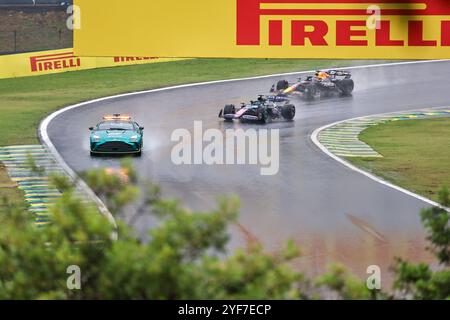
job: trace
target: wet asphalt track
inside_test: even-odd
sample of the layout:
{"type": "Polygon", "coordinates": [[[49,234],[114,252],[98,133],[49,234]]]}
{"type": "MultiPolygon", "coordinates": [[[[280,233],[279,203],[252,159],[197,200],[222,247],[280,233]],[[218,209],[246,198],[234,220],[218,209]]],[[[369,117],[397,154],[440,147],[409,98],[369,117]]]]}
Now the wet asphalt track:
{"type": "MultiPolygon", "coordinates": [[[[128,113],[145,128],[145,144],[142,158],[135,158],[135,164],[142,175],[160,183],[167,195],[176,196],[193,209],[210,209],[215,205],[215,196],[233,193],[239,194],[242,200],[240,227],[232,227],[232,247],[243,245],[247,239],[256,239],[272,250],[277,250],[287,238],[293,238],[302,247],[303,257],[297,264],[312,274],[321,273],[325,265],[333,261],[341,262],[360,275],[364,275],[368,265],[376,264],[386,271],[394,255],[416,260],[430,260],[424,249],[424,236],[418,213],[426,204],[402,193],[384,186],[348,169],[322,153],[309,139],[314,129],[333,122],[360,116],[419,108],[450,105],[450,88],[448,81],[450,61],[432,63],[391,66],[352,70],[356,85],[354,96],[347,98],[331,98],[313,102],[295,101],[297,114],[294,122],[273,122],[265,127],[280,129],[280,172],[274,176],[260,176],[259,167],[242,165],[225,166],[191,165],[176,166],[170,161],[171,150],[175,143],[170,140],[173,130],[179,128],[193,129],[194,120],[202,120],[204,129],[213,128],[223,130],[229,127],[255,127],[250,124],[225,124],[217,118],[219,108],[226,103],[237,103],[255,98],[256,94],[264,94],[279,77],[199,86],[118,98],[84,106],[59,115],[49,125],[49,136],[61,155],[74,170],[81,171],[95,167],[113,167],[118,165],[120,158],[93,158],[89,156],[88,127],[94,125],[104,114],[128,113]]],[[[152,224],[151,218],[137,222],[136,227],[142,231],[152,224]]],[[[295,80],[298,76],[288,76],[288,80],[295,80]]]]}

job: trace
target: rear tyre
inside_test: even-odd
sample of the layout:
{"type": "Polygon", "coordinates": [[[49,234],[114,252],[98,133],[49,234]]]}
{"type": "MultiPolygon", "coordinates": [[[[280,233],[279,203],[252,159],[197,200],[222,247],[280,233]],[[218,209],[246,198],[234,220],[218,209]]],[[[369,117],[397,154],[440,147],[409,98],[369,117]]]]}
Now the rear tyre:
{"type": "Polygon", "coordinates": [[[295,106],[293,105],[284,105],[281,110],[281,114],[283,118],[290,121],[294,119],[296,112],[295,106]]]}
{"type": "Polygon", "coordinates": [[[235,114],[236,110],[235,112],[235,106],[233,105],[226,105],[224,108],[224,115],[229,114],[235,114]]]}
{"type": "MultiPolygon", "coordinates": [[[[236,113],[236,109],[234,105],[230,104],[232,105],[226,105],[223,110],[223,114],[224,116],[228,114],[234,114],[236,113]]],[[[225,121],[232,121],[232,119],[229,119],[225,118],[225,121]]]]}
{"type": "Polygon", "coordinates": [[[287,89],[289,86],[289,84],[287,80],[282,80],[278,81],[276,85],[276,89],[277,91],[281,91],[287,89]]]}
{"type": "Polygon", "coordinates": [[[345,79],[336,83],[336,85],[342,95],[346,96],[351,95],[354,89],[354,81],[351,79],[345,79]]]}

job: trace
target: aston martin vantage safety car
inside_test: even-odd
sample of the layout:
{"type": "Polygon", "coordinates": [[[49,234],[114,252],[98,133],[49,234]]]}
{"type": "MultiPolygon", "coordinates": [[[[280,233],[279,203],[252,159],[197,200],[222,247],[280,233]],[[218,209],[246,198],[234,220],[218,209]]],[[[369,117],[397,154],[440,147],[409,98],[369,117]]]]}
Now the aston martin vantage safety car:
{"type": "Polygon", "coordinates": [[[129,115],[114,114],[112,115],[108,115],[103,117],[102,121],[98,123],[95,127],[90,127],[90,155],[109,154],[134,154],[140,156],[142,152],[143,142],[143,132],[144,128],[140,126],[136,122],[132,121],[129,115]]]}

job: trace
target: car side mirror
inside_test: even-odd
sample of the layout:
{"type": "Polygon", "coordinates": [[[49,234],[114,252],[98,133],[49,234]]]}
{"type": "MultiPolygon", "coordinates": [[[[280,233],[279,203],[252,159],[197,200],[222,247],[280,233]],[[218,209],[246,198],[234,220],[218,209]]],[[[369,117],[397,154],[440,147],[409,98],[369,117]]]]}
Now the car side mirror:
{"type": "Polygon", "coordinates": [[[139,127],[139,128],[142,132],[144,129],[144,127],[139,127]]]}
{"type": "Polygon", "coordinates": [[[93,127],[89,127],[89,129],[91,132],[94,128],[93,127]]]}

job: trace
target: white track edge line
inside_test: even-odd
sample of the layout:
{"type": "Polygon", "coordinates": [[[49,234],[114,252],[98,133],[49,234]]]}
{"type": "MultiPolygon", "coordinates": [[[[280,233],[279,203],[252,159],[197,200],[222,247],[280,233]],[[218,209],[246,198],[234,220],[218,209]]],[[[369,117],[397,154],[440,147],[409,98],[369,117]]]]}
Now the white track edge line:
{"type": "MultiPolygon", "coordinates": [[[[408,190],[398,186],[357,167],[349,162],[338,156],[334,154],[325,147],[319,140],[318,135],[324,130],[331,127],[348,121],[357,120],[369,117],[374,117],[378,116],[417,111],[421,108],[415,108],[415,109],[400,111],[396,111],[387,113],[375,114],[371,115],[352,118],[335,122],[321,127],[314,130],[310,137],[312,141],[320,150],[333,159],[338,162],[352,170],[361,174],[376,182],[391,188],[422,201],[433,206],[438,207],[450,212],[450,208],[445,207],[438,203],[432,200],[408,190]]],[[[425,108],[429,110],[437,109],[448,108],[448,106],[443,106],[437,107],[425,108]]]]}
{"type": "MultiPolygon", "coordinates": [[[[52,113],[42,120],[38,128],[38,136],[40,140],[53,155],[60,166],[68,173],[70,177],[76,181],[78,186],[86,192],[89,197],[93,200],[98,207],[100,211],[117,230],[117,224],[115,219],[109,210],[103,202],[81,178],[72,170],[59,153],[49,137],[47,128],[50,122],[59,115],[67,111],[90,104],[118,98],[131,96],[135,95],[152,93],[171,90],[215,84],[271,78],[275,77],[309,73],[316,71],[311,69],[308,71],[292,72],[242,78],[220,80],[171,86],[163,88],[140,91],[115,95],[94,99],[65,107],[52,113]]],[[[344,67],[335,68],[336,70],[343,69],[358,69],[384,67],[403,65],[429,63],[446,62],[450,61],[450,59],[436,60],[412,61],[400,62],[368,65],[344,67]]],[[[117,240],[117,232],[112,236],[117,240]]],[[[431,200],[424,198],[429,201],[431,200]]]]}
{"type": "Polygon", "coordinates": [[[118,226],[116,221],[114,217],[104,203],[87,184],[87,183],[78,176],[75,171],[72,170],[65,161],[55,147],[48,136],[47,127],[49,123],[53,118],[49,116],[42,121],[38,131],[39,138],[47,148],[54,157],[57,163],[73,180],[78,188],[85,192],[85,193],[95,204],[100,211],[100,212],[109,222],[113,226],[114,230],[111,236],[112,240],[118,240],[118,234],[117,230],[118,226]]]}

